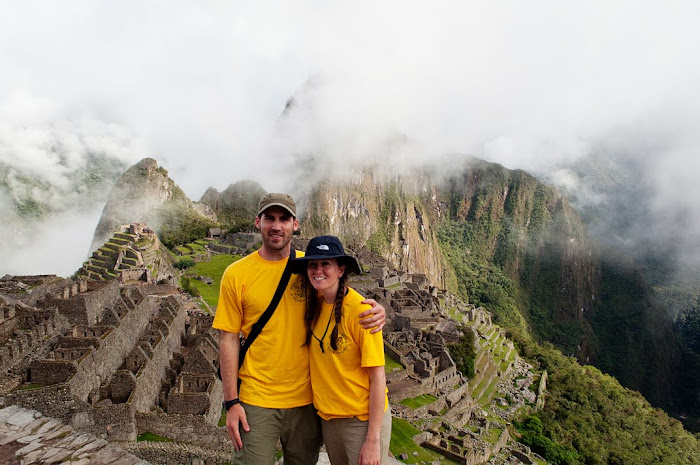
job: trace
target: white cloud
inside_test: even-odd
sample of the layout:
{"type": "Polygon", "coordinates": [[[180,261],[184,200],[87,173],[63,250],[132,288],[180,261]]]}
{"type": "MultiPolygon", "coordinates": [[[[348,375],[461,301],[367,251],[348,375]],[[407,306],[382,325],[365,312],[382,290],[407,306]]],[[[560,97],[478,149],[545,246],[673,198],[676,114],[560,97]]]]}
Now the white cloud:
{"type": "MultiPolygon", "coordinates": [[[[452,1],[324,2],[313,0],[298,2],[87,1],[57,2],[30,0],[6,4],[0,22],[0,87],[10,91],[0,96],[0,114],[17,150],[1,154],[32,166],[41,158],[42,128],[61,126],[67,134],[81,127],[80,144],[103,143],[99,135],[93,140],[86,120],[117,130],[123,137],[111,137],[109,151],[126,158],[157,157],[190,197],[197,200],[208,186],[222,189],[239,179],[254,178],[268,190],[289,189],[288,170],[296,153],[321,153],[327,165],[344,167],[347,162],[376,156],[400,133],[412,144],[394,148],[393,156],[405,165],[441,153],[467,153],[512,167],[542,172],[580,157],[619,132],[634,140],[650,126],[664,126],[651,143],[658,148],[648,166],[659,173],[672,172],[678,162],[689,166],[669,184],[662,174],[658,180],[659,203],[674,199],[679,188],[695,189],[695,183],[682,175],[696,169],[697,134],[700,70],[695,44],[700,43],[700,30],[694,24],[700,10],[697,2],[571,2],[545,1],[456,2],[452,1]],[[285,101],[312,77],[317,86],[306,96],[307,110],[295,114],[280,136],[276,125],[285,101]],[[121,149],[133,136],[145,152],[121,149]]],[[[700,205],[682,201],[676,204],[700,218],[700,205]]]]}

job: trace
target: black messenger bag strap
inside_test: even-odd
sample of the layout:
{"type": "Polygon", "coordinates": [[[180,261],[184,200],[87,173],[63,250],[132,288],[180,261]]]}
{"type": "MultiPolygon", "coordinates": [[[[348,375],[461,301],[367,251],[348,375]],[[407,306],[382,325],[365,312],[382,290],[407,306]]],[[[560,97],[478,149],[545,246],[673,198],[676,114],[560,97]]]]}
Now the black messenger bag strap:
{"type": "Polygon", "coordinates": [[[241,348],[239,355],[239,369],[242,365],[246,354],[250,346],[261,332],[272,316],[278,305],[285,291],[291,275],[291,260],[296,258],[296,251],[292,245],[290,255],[282,276],[276,290],[271,302],[265,311],[253,326],[241,348]]]}

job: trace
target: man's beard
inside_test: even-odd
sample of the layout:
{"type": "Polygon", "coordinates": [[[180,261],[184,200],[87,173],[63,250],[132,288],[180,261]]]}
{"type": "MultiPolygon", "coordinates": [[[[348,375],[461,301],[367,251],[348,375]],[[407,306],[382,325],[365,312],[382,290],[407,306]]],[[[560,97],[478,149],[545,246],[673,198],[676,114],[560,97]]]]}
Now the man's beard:
{"type": "MultiPolygon", "coordinates": [[[[283,236],[281,241],[271,241],[269,234],[264,240],[266,248],[273,250],[281,250],[285,248],[289,243],[291,241],[291,237],[288,238],[283,236]]],[[[277,239],[281,236],[276,236],[277,239]]]]}

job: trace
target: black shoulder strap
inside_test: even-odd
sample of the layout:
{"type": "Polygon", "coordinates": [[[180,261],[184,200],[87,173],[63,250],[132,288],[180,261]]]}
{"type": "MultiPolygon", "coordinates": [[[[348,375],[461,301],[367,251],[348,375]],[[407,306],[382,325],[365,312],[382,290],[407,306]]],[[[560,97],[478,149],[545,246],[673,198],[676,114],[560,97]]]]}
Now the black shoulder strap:
{"type": "Polygon", "coordinates": [[[291,260],[296,258],[296,252],[293,245],[290,250],[290,255],[282,276],[276,290],[271,302],[259,319],[253,326],[244,343],[241,348],[239,355],[239,369],[242,364],[247,351],[250,346],[261,332],[264,327],[270,319],[277,307],[285,291],[291,275],[291,260]]]}

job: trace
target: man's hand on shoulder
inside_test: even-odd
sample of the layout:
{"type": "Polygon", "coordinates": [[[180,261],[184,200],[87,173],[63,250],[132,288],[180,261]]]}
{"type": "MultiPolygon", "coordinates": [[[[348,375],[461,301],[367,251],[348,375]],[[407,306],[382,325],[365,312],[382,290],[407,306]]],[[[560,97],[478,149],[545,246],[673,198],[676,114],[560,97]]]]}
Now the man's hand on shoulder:
{"type": "Polygon", "coordinates": [[[364,299],[361,304],[367,304],[373,307],[359,314],[360,322],[364,329],[370,329],[372,334],[381,331],[381,330],[385,324],[386,316],[386,309],[374,299],[364,299]]]}

